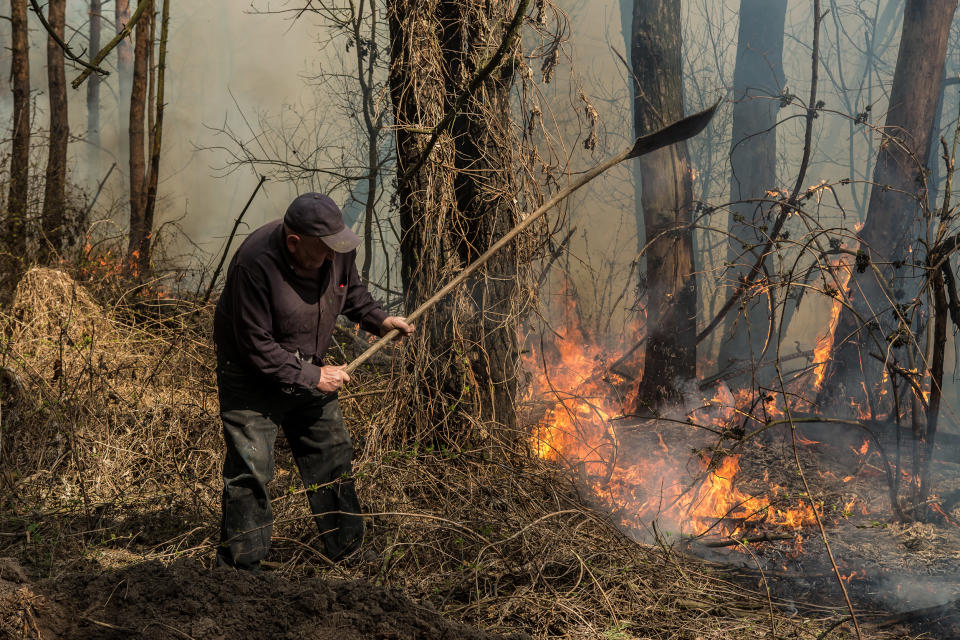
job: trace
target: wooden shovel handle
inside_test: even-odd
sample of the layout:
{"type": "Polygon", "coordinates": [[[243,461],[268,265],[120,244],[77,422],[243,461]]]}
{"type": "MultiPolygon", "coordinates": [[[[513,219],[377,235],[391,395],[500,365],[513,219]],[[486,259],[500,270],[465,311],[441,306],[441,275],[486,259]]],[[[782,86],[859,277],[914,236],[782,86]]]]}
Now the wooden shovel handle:
{"type": "MultiPolygon", "coordinates": [[[[448,283],[406,317],[407,322],[415,321],[440,300],[475,272],[497,252],[546,213],[580,188],[607,170],[625,160],[637,157],[695,136],[708,125],[720,103],[719,101],[710,108],[682,119],[655,132],[638,138],[629,148],[586,171],[533,212],[523,217],[521,221],[448,283]]],[[[386,334],[345,367],[345,371],[350,374],[401,333],[395,329],[386,334]]]]}

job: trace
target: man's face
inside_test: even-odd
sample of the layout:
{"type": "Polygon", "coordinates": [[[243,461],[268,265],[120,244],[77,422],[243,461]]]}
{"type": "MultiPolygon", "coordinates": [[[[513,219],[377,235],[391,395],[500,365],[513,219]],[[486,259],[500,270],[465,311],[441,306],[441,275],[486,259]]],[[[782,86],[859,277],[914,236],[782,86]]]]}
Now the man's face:
{"type": "Polygon", "coordinates": [[[326,260],[333,259],[335,252],[319,238],[299,235],[294,233],[288,233],[286,237],[287,247],[297,266],[303,269],[319,269],[326,260]]]}

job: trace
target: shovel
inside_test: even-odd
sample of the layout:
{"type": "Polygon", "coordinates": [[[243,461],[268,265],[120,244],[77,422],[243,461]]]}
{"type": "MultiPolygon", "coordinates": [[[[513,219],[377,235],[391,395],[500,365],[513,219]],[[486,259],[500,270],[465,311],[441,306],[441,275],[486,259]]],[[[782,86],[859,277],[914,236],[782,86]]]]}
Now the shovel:
{"type": "MultiPolygon", "coordinates": [[[[652,133],[637,138],[632,146],[588,170],[534,211],[523,218],[517,225],[491,246],[480,256],[466,267],[453,279],[406,317],[408,323],[416,320],[475,272],[491,257],[537,220],[576,191],[604,172],[625,160],[632,159],[692,137],[701,132],[711,122],[720,100],[708,109],[684,118],[652,133]]],[[[348,375],[400,334],[399,330],[392,329],[344,368],[348,375]]]]}

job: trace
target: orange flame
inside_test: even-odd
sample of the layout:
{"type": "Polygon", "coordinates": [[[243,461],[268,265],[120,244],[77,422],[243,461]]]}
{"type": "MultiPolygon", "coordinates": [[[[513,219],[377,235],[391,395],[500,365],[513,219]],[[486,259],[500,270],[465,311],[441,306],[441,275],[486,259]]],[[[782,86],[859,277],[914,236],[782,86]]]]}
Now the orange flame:
{"type": "MultiPolygon", "coordinates": [[[[771,484],[763,496],[752,495],[737,487],[736,479],[740,470],[741,456],[698,453],[691,461],[690,449],[670,449],[658,429],[656,442],[642,447],[619,434],[612,419],[621,415],[629,399],[622,394],[623,381],[612,381],[606,365],[610,352],[589,338],[575,319],[575,302],[570,298],[561,318],[565,328],[556,333],[559,337],[550,356],[532,348],[526,356],[526,363],[533,376],[533,394],[555,399],[532,433],[531,446],[537,455],[575,469],[594,494],[619,511],[624,524],[640,528],[653,519],[686,533],[701,534],[708,531],[721,535],[737,531],[745,522],[795,528],[815,523],[814,505],[799,499],[788,508],[779,505],[787,500],[780,488],[771,484]]],[[[685,421],[721,431],[735,425],[742,417],[738,405],[749,406],[750,398],[737,398],[721,383],[711,397],[686,413],[685,421]]],[[[773,401],[764,404],[763,411],[778,411],[773,401]]]]}
{"type": "Polygon", "coordinates": [[[819,391],[823,383],[828,362],[834,345],[835,333],[843,303],[843,293],[848,283],[852,273],[849,265],[842,263],[839,276],[840,289],[837,293],[832,304],[827,329],[817,339],[814,351],[814,361],[817,365],[814,371],[814,391],[819,391]]]}

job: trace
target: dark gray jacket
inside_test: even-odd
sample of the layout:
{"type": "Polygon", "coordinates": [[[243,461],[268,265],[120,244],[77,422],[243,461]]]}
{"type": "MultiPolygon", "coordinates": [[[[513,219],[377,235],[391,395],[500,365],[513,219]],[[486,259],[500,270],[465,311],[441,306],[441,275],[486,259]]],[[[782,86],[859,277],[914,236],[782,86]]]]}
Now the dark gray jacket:
{"type": "Polygon", "coordinates": [[[297,385],[314,388],[320,380],[320,364],[330,344],[337,316],[343,314],[367,331],[379,335],[381,324],[387,316],[360,280],[355,263],[356,252],[338,254],[321,268],[317,277],[301,277],[295,271],[286,245],[281,220],[264,225],[249,235],[236,252],[229,266],[225,286],[216,308],[214,322],[214,339],[219,359],[230,361],[283,385],[297,385]]]}

